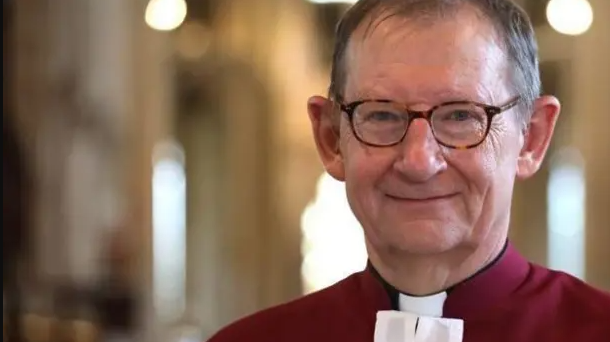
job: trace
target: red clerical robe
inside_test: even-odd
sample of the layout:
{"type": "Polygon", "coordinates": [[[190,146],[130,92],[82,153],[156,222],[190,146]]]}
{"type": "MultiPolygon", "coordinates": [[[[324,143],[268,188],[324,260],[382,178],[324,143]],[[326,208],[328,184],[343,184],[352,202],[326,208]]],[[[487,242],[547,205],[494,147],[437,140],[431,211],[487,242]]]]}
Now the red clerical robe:
{"type": "MultiPolygon", "coordinates": [[[[553,271],[528,262],[510,244],[494,263],[474,276],[448,290],[441,304],[442,317],[464,320],[462,342],[610,342],[610,294],[593,288],[576,278],[561,272],[553,271]]],[[[409,311],[409,300],[401,307],[398,292],[382,280],[370,267],[324,290],[276,307],[268,309],[241,320],[220,331],[208,342],[374,342],[378,311],[397,310],[409,311]]]]}

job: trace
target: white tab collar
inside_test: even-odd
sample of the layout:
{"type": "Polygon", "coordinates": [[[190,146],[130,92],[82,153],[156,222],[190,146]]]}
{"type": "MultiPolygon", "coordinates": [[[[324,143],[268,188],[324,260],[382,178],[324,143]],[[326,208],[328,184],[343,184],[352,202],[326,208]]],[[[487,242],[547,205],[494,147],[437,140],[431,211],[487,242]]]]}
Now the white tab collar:
{"type": "Polygon", "coordinates": [[[428,296],[411,296],[400,293],[398,300],[399,310],[403,312],[409,312],[421,316],[442,317],[444,304],[447,297],[447,292],[441,292],[436,294],[428,296]]]}
{"type": "Polygon", "coordinates": [[[441,292],[433,295],[417,297],[404,294],[399,294],[398,302],[400,311],[378,311],[377,316],[375,335],[375,342],[462,342],[463,336],[463,321],[458,319],[452,319],[442,318],[444,304],[447,297],[447,292],[441,292]]]}

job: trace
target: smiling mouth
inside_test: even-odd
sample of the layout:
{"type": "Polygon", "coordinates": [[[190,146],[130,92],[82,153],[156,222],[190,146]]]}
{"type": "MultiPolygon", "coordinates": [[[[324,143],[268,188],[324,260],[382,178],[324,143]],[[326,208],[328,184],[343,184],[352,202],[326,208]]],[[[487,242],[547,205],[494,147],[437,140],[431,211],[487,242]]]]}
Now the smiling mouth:
{"type": "Polygon", "coordinates": [[[458,195],[456,194],[452,194],[440,196],[436,196],[416,198],[404,197],[395,196],[387,194],[386,196],[393,200],[402,202],[407,203],[431,203],[450,199],[456,196],[458,195]]]}

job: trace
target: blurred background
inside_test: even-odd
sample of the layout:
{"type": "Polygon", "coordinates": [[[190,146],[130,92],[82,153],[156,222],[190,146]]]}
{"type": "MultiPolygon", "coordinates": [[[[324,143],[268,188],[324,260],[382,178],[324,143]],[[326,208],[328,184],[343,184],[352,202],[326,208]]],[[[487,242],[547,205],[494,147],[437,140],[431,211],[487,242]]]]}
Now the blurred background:
{"type": "MultiPolygon", "coordinates": [[[[4,223],[3,234],[3,300],[4,338],[11,341],[80,342],[91,341],[202,342],[222,326],[247,314],[327,286],[364,267],[366,259],[360,230],[347,205],[343,187],[323,173],[310,133],[305,104],[308,96],[327,93],[334,26],[349,3],[316,0],[4,0],[3,5],[3,193],[4,223]]],[[[545,92],[559,96],[565,106],[547,162],[537,177],[517,186],[513,212],[512,240],[529,259],[573,274],[597,286],[610,290],[610,134],[610,69],[610,0],[521,0],[521,4],[530,12],[538,32],[545,92]]]]}

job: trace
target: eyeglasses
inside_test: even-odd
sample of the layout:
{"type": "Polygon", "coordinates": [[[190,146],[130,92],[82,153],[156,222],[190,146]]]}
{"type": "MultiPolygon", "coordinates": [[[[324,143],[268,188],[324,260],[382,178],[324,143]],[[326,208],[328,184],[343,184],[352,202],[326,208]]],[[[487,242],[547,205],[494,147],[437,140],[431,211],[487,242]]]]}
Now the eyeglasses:
{"type": "Polygon", "coordinates": [[[416,119],[425,119],[429,124],[434,137],[440,145],[454,149],[469,149],[479,146],[486,138],[489,133],[492,121],[494,117],[516,106],[520,101],[521,97],[516,97],[506,104],[500,107],[469,101],[457,101],[447,102],[434,107],[427,111],[414,111],[407,109],[405,105],[388,100],[361,100],[346,104],[339,104],[341,110],[347,114],[354,134],[359,141],[370,146],[379,147],[387,147],[399,144],[405,137],[411,123],[416,119]]]}

